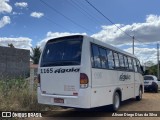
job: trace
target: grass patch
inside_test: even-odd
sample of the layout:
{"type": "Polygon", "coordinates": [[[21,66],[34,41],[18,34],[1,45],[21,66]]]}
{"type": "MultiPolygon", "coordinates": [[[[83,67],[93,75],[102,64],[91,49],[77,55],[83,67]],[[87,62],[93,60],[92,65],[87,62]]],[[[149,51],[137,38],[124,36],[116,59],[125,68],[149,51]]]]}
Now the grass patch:
{"type": "Polygon", "coordinates": [[[30,90],[29,85],[29,81],[22,79],[13,79],[11,80],[0,80],[0,111],[49,111],[55,109],[59,109],[59,107],[52,106],[46,105],[38,104],[37,97],[37,93],[36,88],[37,90],[37,84],[34,84],[33,91],[30,90]]]}

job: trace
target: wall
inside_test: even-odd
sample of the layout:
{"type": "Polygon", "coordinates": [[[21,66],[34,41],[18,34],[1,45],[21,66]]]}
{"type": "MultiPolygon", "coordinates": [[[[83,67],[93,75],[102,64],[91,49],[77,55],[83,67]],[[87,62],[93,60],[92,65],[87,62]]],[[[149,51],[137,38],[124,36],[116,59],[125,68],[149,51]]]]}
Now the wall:
{"type": "Polygon", "coordinates": [[[28,50],[14,48],[6,47],[1,47],[0,45],[0,79],[9,78],[13,78],[29,76],[29,72],[30,58],[30,51],[28,50]]]}

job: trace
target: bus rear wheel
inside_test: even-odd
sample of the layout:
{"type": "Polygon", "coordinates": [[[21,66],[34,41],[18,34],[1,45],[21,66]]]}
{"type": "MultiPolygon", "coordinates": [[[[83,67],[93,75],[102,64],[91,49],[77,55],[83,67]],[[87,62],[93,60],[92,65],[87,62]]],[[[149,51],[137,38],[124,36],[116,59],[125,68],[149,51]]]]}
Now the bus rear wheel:
{"type": "Polygon", "coordinates": [[[142,90],[143,89],[139,88],[139,94],[140,95],[136,96],[136,100],[138,101],[142,100],[142,90]]]}
{"type": "Polygon", "coordinates": [[[113,103],[111,107],[111,109],[114,113],[115,112],[119,109],[120,105],[120,96],[118,92],[115,92],[113,98],[113,103]]]}

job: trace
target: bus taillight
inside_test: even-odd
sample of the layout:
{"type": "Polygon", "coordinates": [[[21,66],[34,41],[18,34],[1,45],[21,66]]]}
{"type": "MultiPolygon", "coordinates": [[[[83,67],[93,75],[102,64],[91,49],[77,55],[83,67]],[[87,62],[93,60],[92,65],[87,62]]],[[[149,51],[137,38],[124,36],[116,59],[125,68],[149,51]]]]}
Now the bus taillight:
{"type": "Polygon", "coordinates": [[[87,88],[88,86],[88,81],[89,83],[88,76],[84,73],[80,73],[80,88],[87,88]]]}
{"type": "Polygon", "coordinates": [[[40,87],[40,74],[38,74],[37,79],[38,87],[40,87]]]}

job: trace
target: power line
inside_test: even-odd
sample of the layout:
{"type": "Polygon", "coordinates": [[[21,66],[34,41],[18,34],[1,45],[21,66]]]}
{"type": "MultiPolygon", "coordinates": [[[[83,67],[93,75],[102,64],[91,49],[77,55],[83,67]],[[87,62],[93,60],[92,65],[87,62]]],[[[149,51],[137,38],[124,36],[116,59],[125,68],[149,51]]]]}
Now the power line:
{"type": "Polygon", "coordinates": [[[51,19],[45,16],[44,18],[50,22],[53,23],[58,26],[68,31],[72,31],[70,30],[67,28],[66,28],[63,26],[55,22],[51,19]]]}
{"type": "Polygon", "coordinates": [[[96,20],[94,16],[91,16],[93,15],[88,12],[86,11],[88,10],[86,10],[82,7],[78,4],[80,3],[76,3],[79,1],[70,0],[68,1],[76,7],[74,8],[78,8],[78,9],[82,14],[86,16],[87,14],[87,16],[91,21],[97,24],[98,23],[99,25],[99,21],[96,20]],[[94,20],[95,21],[93,21],[93,20],[94,20]]]}
{"type": "MultiPolygon", "coordinates": [[[[63,26],[57,23],[51,19],[44,15],[45,16],[41,17],[52,23],[59,27],[60,27],[66,30],[67,31],[72,31],[70,30],[67,28],[66,28],[63,26]]],[[[30,8],[28,10],[31,12],[35,11],[34,10],[30,8]]]]}
{"type": "MultiPolygon", "coordinates": [[[[88,12],[94,19],[102,24],[103,23],[99,17],[95,17],[94,14],[95,13],[88,8],[88,5],[84,4],[84,2],[80,1],[75,1],[79,4],[81,4],[81,5],[84,10],[88,11],[88,12]],[[86,8],[87,9],[85,9],[85,8],[86,8]]],[[[90,6],[90,5],[89,4],[89,6],[90,6]]]]}
{"type": "Polygon", "coordinates": [[[133,55],[134,53],[134,48],[135,44],[134,46],[135,40],[136,40],[140,42],[142,42],[134,38],[136,37],[134,35],[132,36],[123,30],[113,22],[107,17],[99,10],[92,4],[87,0],[84,0],[93,8],[106,19],[120,30],[124,33],[131,38],[132,38],[133,44],[133,48],[132,46],[133,50],[133,55]]]}
{"type": "MultiPolygon", "coordinates": [[[[41,2],[53,10],[57,13],[64,17],[71,22],[76,25],[86,30],[92,32],[90,30],[77,23],[71,19],[60,12],[58,11],[54,8],[42,0],[40,0],[41,2]]],[[[95,9],[96,9],[97,13],[98,12],[104,17],[108,20],[120,30],[127,35],[133,39],[134,36],[129,35],[129,34],[124,31],[118,26],[108,18],[94,6],[87,0],[84,0],[95,9]]],[[[56,25],[60,27],[63,27],[65,29],[70,31],[70,30],[65,28],[61,25],[57,23],[56,23],[52,20],[45,16],[45,19],[51,22],[52,24],[52,22],[56,25]]],[[[91,17],[93,17],[89,15],[89,13],[76,3],[72,1],[75,5],[79,6],[79,8],[80,8],[84,11],[91,17]]],[[[134,40],[139,41],[137,42],[142,42],[138,40],[134,38],[134,40]]]]}
{"type": "Polygon", "coordinates": [[[74,24],[80,27],[81,28],[82,28],[92,33],[94,32],[91,31],[87,28],[86,28],[83,26],[74,21],[60,12],[47,3],[42,0],[39,1],[44,4],[54,11],[55,12],[62,16],[69,21],[74,24]]]}
{"type": "Polygon", "coordinates": [[[141,43],[145,43],[143,42],[138,40],[138,39],[134,39],[137,41],[141,43]]]}
{"type": "Polygon", "coordinates": [[[68,1],[72,4],[70,5],[74,5],[72,6],[85,16],[87,17],[88,17],[88,18],[91,22],[96,23],[92,20],[95,20],[93,19],[88,16],[86,15],[88,14],[85,14],[82,10],[74,1],[70,0],[68,1]]]}
{"type": "Polygon", "coordinates": [[[92,7],[99,13],[106,19],[120,30],[128,36],[132,38],[133,40],[133,36],[130,35],[123,30],[113,22],[107,17],[99,10],[92,4],[87,0],[84,0],[92,7]]]}

